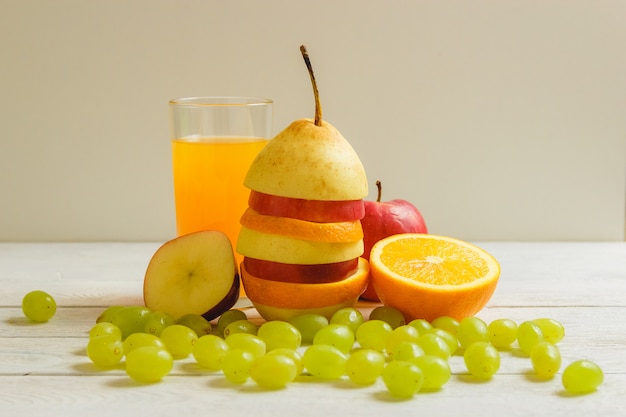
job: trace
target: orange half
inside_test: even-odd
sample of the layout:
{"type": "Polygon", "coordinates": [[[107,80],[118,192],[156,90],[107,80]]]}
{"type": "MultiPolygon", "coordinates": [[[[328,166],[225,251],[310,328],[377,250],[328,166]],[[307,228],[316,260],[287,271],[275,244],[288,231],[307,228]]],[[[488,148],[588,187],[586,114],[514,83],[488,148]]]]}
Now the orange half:
{"type": "Polygon", "coordinates": [[[397,308],[405,314],[407,320],[421,318],[431,321],[440,316],[449,316],[460,319],[474,315],[486,305],[495,290],[500,274],[500,265],[493,256],[476,246],[466,242],[448,237],[426,234],[415,234],[409,233],[391,236],[381,240],[374,245],[370,255],[371,283],[383,304],[397,308]]]}

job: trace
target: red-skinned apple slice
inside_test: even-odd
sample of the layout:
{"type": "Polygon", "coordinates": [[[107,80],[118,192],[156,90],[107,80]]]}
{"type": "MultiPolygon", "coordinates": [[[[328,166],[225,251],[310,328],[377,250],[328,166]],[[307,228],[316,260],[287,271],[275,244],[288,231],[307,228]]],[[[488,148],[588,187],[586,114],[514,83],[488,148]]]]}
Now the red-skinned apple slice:
{"type": "Polygon", "coordinates": [[[249,206],[260,214],[279,217],[285,217],[316,222],[327,223],[360,220],[365,214],[364,204],[363,200],[329,201],[300,199],[277,196],[266,194],[252,190],[249,197],[249,206]]]}
{"type": "Polygon", "coordinates": [[[247,271],[254,276],[260,278],[283,282],[306,283],[310,284],[319,283],[327,283],[342,280],[355,273],[358,267],[358,258],[342,262],[325,264],[309,265],[287,264],[244,257],[243,264],[247,271]]]}
{"type": "Polygon", "coordinates": [[[166,312],[176,319],[191,313],[203,315],[208,321],[214,319],[232,307],[238,301],[240,281],[232,246],[227,236],[221,231],[202,231],[181,236],[164,243],[155,253],[150,261],[145,274],[143,290],[145,305],[153,310],[166,312]]]}

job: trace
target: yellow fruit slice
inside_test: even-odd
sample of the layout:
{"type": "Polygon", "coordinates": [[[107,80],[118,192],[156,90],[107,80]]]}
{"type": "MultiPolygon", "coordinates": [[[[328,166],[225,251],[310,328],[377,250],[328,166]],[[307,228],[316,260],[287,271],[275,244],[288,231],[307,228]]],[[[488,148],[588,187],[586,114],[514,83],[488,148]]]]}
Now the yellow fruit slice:
{"type": "Polygon", "coordinates": [[[480,248],[469,243],[448,237],[425,234],[399,234],[383,239],[375,244],[370,254],[371,276],[371,283],[383,303],[396,308],[403,312],[408,320],[419,318],[430,320],[445,315],[460,319],[474,315],[484,307],[494,292],[500,275],[500,266],[495,258],[480,248]]]}
{"type": "Polygon", "coordinates": [[[269,261],[292,264],[309,265],[341,262],[360,257],[364,249],[362,240],[351,242],[318,242],[299,239],[278,235],[265,233],[250,229],[242,226],[237,243],[237,252],[242,255],[251,258],[269,261]]]}
{"type": "Polygon", "coordinates": [[[261,215],[252,208],[248,208],[244,213],[240,221],[241,225],[250,229],[270,234],[275,234],[298,239],[315,241],[320,242],[354,242],[363,238],[363,232],[360,220],[353,221],[326,223],[321,223],[302,220],[284,217],[261,215]]]}

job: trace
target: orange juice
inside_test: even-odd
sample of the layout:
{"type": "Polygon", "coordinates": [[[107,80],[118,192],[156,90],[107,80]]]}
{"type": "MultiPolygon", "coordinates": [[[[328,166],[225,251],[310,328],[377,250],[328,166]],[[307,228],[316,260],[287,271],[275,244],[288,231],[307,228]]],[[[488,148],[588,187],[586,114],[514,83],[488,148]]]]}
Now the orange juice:
{"type": "MultiPolygon", "coordinates": [[[[177,233],[181,235],[200,230],[221,230],[230,238],[235,250],[240,227],[239,220],[248,205],[249,190],[243,186],[244,178],[252,161],[269,140],[262,138],[183,138],[172,140],[173,170],[176,211],[177,233]]],[[[242,259],[236,254],[238,264],[242,259]]]]}

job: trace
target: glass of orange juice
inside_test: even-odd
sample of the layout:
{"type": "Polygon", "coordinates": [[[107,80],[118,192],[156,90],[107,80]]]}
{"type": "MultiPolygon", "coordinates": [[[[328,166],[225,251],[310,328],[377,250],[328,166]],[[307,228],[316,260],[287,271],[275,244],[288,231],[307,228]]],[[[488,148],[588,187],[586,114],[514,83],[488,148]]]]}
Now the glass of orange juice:
{"type": "Polygon", "coordinates": [[[228,236],[235,248],[240,226],[239,221],[248,204],[249,190],[243,186],[244,178],[252,161],[271,137],[273,103],[270,99],[245,97],[197,97],[176,99],[169,101],[172,144],[172,154],[177,233],[181,235],[202,230],[221,230],[228,236]]]}

